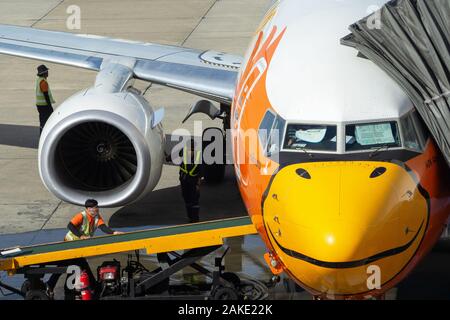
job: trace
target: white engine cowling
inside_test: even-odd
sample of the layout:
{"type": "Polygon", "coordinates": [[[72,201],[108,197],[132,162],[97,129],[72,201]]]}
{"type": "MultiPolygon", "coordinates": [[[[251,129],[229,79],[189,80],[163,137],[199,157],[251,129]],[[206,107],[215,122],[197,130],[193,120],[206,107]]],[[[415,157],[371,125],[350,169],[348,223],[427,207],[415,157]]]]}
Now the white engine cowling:
{"type": "Polygon", "coordinates": [[[42,133],[39,145],[39,168],[41,179],[48,190],[60,199],[75,204],[82,205],[87,198],[96,198],[101,206],[110,207],[121,206],[136,201],[152,190],[159,181],[164,160],[164,136],[161,124],[153,125],[155,114],[146,100],[140,95],[128,90],[112,93],[94,87],[75,94],[58,107],[48,121],[42,133]]]}

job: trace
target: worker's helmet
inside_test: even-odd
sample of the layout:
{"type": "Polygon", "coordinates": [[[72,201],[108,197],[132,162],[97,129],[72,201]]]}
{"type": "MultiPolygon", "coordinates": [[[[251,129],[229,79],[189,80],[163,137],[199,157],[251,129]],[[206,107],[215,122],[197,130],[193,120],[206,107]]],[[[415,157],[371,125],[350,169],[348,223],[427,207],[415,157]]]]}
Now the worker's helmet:
{"type": "Polygon", "coordinates": [[[37,71],[38,71],[37,75],[40,76],[48,72],[49,69],[44,65],[40,65],[39,67],[38,65],[37,71]]]}

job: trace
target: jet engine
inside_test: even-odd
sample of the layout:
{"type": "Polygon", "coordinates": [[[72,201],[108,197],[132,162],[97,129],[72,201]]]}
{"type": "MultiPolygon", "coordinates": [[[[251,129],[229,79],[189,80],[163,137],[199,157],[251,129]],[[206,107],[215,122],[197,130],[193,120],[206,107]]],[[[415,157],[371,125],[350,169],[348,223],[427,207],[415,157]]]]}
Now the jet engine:
{"type": "Polygon", "coordinates": [[[39,145],[39,170],[42,181],[49,191],[64,201],[80,205],[88,198],[96,198],[101,206],[110,207],[121,206],[136,201],[151,191],[159,181],[164,160],[164,136],[161,122],[162,116],[160,111],[154,112],[147,101],[132,87],[128,68],[121,66],[112,66],[99,73],[95,86],[75,94],[57,108],[48,121],[42,133],[39,145]]]}

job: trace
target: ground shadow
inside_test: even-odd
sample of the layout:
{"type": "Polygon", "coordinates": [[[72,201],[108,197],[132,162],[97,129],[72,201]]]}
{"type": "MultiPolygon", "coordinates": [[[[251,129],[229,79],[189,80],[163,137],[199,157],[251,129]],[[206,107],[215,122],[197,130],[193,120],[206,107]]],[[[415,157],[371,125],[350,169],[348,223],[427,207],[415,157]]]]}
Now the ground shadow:
{"type": "MultiPolygon", "coordinates": [[[[6,145],[20,147],[37,149],[39,145],[39,127],[35,126],[20,125],[4,124],[0,124],[0,145],[6,145]]],[[[176,138],[172,138],[172,135],[166,133],[166,142],[165,149],[167,154],[170,154],[171,150],[178,142],[178,140],[172,141],[174,139],[181,139],[181,136],[173,136],[176,138]]],[[[172,163],[166,163],[170,165],[172,163]]]]}
{"type": "Polygon", "coordinates": [[[407,300],[418,299],[422,300],[427,299],[450,299],[450,239],[446,239],[438,242],[432,251],[417,267],[409,276],[398,285],[397,299],[402,300],[407,300]]]}
{"type": "Polygon", "coordinates": [[[6,145],[20,147],[37,149],[39,144],[39,127],[33,126],[22,125],[0,124],[0,145],[6,145]]]}
{"type": "MultiPolygon", "coordinates": [[[[156,190],[152,192],[143,199],[137,202],[124,207],[119,210],[110,218],[109,223],[114,228],[153,225],[170,225],[187,223],[187,218],[184,203],[181,194],[180,186],[156,190]]],[[[205,221],[242,216],[246,216],[247,212],[241,198],[236,182],[232,166],[227,166],[225,180],[220,185],[210,185],[203,183],[201,187],[200,210],[200,217],[201,221],[205,221]]]]}

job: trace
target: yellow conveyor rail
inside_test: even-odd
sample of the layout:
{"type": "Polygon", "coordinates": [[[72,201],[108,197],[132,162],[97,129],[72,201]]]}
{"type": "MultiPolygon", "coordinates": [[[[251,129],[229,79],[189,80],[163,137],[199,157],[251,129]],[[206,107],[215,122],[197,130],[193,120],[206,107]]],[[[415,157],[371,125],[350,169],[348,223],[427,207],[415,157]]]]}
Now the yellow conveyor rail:
{"type": "Polygon", "coordinates": [[[17,269],[32,265],[47,264],[57,261],[85,257],[90,257],[144,249],[148,254],[152,254],[212,246],[224,244],[222,239],[252,234],[256,234],[256,229],[248,216],[193,224],[159,228],[127,233],[119,235],[104,236],[83,240],[43,244],[34,246],[13,248],[0,257],[0,270],[7,271],[10,275],[15,273],[17,269]]]}

